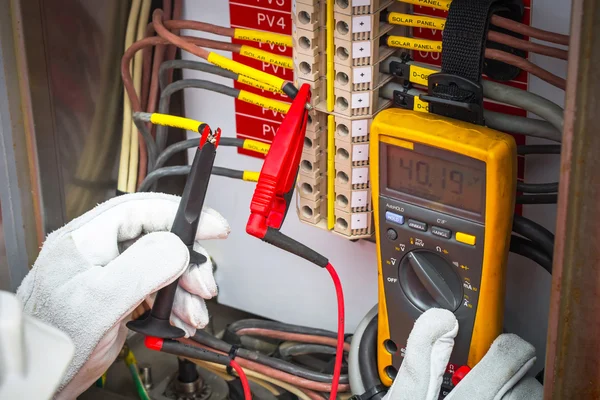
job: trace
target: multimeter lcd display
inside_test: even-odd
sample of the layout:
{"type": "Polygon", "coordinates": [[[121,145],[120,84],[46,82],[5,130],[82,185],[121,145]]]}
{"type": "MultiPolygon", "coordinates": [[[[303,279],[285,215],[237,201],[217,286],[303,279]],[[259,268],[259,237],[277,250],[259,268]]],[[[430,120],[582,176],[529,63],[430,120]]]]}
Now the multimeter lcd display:
{"type": "Polygon", "coordinates": [[[388,189],[407,194],[444,205],[479,214],[483,212],[485,177],[485,170],[479,169],[420,153],[397,146],[387,146],[387,185],[388,189]]]}

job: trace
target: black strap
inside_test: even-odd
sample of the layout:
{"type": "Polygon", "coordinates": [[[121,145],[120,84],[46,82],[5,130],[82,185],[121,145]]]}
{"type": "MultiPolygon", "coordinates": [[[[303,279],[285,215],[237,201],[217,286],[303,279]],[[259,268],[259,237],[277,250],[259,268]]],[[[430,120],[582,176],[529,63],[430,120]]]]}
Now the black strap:
{"type": "Polygon", "coordinates": [[[500,0],[453,0],[450,6],[444,30],[442,46],[442,72],[460,76],[474,82],[480,82],[482,73],[485,47],[493,5],[500,0]]]}
{"type": "Polygon", "coordinates": [[[429,89],[427,97],[422,95],[422,99],[430,102],[430,111],[433,113],[477,124],[483,125],[483,91],[480,85],[487,37],[491,15],[504,0],[454,0],[451,4],[443,35],[442,58],[442,72],[429,76],[429,89]]]}

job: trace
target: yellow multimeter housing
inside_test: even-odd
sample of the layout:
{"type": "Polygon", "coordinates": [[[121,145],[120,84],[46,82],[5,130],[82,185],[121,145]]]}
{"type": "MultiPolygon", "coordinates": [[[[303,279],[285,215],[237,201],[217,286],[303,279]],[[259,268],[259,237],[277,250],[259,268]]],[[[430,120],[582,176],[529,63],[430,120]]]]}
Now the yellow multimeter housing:
{"type": "Polygon", "coordinates": [[[484,356],[493,341],[502,332],[505,268],[508,254],[514,209],[517,173],[516,144],[511,136],[491,129],[435,115],[400,109],[388,109],[379,113],[372,122],[370,137],[371,180],[378,252],[379,292],[378,354],[378,372],[384,384],[390,385],[401,363],[408,336],[416,319],[428,308],[436,307],[450,309],[459,320],[459,330],[444,382],[443,391],[452,390],[450,375],[459,367],[465,365],[472,367],[484,356]]]}

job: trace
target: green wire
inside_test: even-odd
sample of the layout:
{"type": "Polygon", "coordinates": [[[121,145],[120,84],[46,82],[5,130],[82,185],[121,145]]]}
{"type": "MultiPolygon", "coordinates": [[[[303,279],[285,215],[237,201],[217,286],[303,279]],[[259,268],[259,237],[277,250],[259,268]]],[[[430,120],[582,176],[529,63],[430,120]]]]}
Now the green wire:
{"type": "Polygon", "coordinates": [[[151,400],[143,383],[139,374],[138,368],[137,364],[133,363],[128,365],[130,371],[132,376],[135,383],[139,398],[142,400],[151,400]]]}

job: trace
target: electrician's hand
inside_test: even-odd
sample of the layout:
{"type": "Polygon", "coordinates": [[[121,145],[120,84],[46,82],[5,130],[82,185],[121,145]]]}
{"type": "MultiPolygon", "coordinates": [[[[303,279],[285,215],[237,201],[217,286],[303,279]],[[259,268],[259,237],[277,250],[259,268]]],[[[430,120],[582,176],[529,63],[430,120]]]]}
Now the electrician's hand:
{"type": "MultiPolygon", "coordinates": [[[[441,389],[442,380],[447,367],[459,327],[456,318],[450,311],[439,309],[430,309],[420,316],[409,336],[405,356],[397,376],[384,400],[437,400],[441,389]]],[[[485,356],[447,396],[445,400],[460,400],[464,399],[477,400],[533,400],[542,399],[543,391],[542,386],[533,378],[522,379],[535,362],[535,348],[514,334],[503,334],[496,339],[485,356]]]]}
{"type": "MultiPolygon", "coordinates": [[[[182,241],[169,231],[179,204],[179,197],[160,194],[144,193],[120,196],[104,203],[49,235],[31,272],[27,275],[17,293],[24,305],[25,312],[60,329],[72,339],[75,345],[75,357],[60,385],[57,399],[74,399],[102,375],[118,355],[123,345],[128,331],[124,324],[131,319],[132,312],[145,300],[152,301],[152,294],[181,276],[170,321],[191,335],[208,323],[209,316],[203,299],[209,299],[217,294],[217,287],[212,274],[212,265],[210,261],[202,265],[189,265],[190,253],[182,241]],[[140,238],[121,254],[118,246],[140,238]]],[[[223,217],[213,209],[203,209],[196,240],[202,240],[228,237],[229,226],[223,217]]],[[[193,249],[210,258],[197,242],[193,249]]]]}

